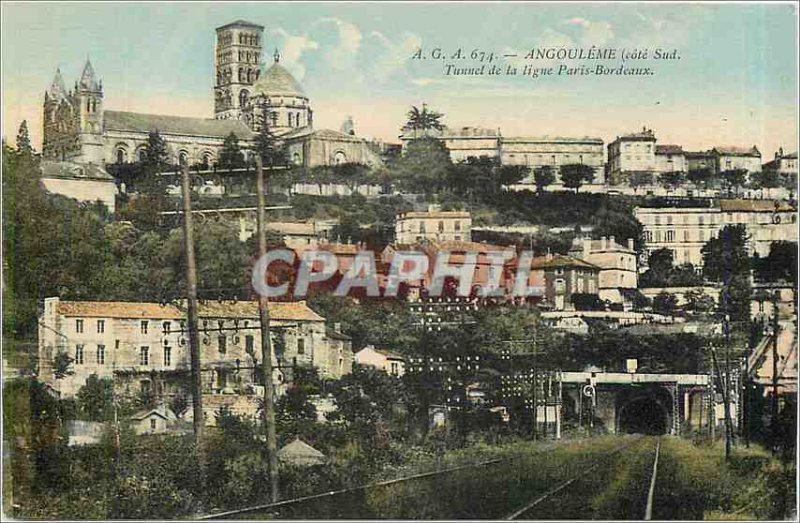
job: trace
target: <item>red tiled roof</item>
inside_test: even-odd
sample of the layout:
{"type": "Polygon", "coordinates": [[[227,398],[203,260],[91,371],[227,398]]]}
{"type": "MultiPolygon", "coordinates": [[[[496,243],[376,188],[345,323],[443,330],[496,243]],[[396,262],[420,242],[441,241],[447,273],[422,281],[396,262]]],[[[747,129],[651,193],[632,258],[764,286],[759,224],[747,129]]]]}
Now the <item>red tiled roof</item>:
{"type": "Polygon", "coordinates": [[[126,319],[131,318],[158,319],[179,319],[183,317],[182,312],[173,305],[162,305],[158,303],[138,302],[98,302],[58,301],[57,313],[67,316],[97,317],[126,319]]]}
{"type": "MultiPolygon", "coordinates": [[[[259,317],[258,301],[218,301],[211,300],[199,303],[198,317],[229,318],[246,317],[255,318],[259,317]]],[[[268,308],[271,319],[289,321],[324,321],[323,317],[314,312],[303,300],[295,302],[268,302],[268,308]]]]}
{"type": "Polygon", "coordinates": [[[532,269],[563,268],[573,267],[597,270],[601,268],[586,261],[569,256],[557,254],[550,257],[546,256],[537,257],[533,258],[531,266],[532,269]]]}

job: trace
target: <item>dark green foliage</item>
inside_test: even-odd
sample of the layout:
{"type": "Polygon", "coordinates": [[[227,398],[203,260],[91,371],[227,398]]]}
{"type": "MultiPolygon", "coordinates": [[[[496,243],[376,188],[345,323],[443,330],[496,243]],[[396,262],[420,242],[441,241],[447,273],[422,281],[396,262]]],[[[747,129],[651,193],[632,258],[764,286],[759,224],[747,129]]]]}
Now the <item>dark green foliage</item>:
{"type": "Polygon", "coordinates": [[[16,139],[16,150],[18,155],[31,157],[34,152],[31,143],[26,119],[20,125],[16,139]]]}
{"type": "Polygon", "coordinates": [[[719,300],[720,311],[724,314],[729,314],[734,321],[740,326],[749,325],[751,288],[750,283],[750,260],[747,254],[747,231],[744,225],[724,226],[717,238],[710,240],[701,250],[704,262],[703,275],[709,280],[721,282],[723,286],[719,300]]]}
{"type": "Polygon", "coordinates": [[[452,165],[449,153],[442,141],[432,138],[421,138],[410,141],[405,148],[403,155],[397,159],[392,168],[397,185],[401,188],[413,193],[423,192],[427,194],[437,193],[441,191],[448,176],[448,172],[452,165]]]}
{"type": "Polygon", "coordinates": [[[407,114],[407,119],[406,128],[417,131],[434,130],[443,130],[443,125],[440,120],[445,116],[443,114],[429,109],[424,102],[421,110],[415,106],[412,107],[407,114]]]}
{"type": "Polygon", "coordinates": [[[238,137],[232,132],[224,140],[222,149],[219,155],[218,166],[223,169],[229,169],[240,168],[244,166],[244,156],[241,150],[238,137]]]}
{"type": "Polygon", "coordinates": [[[56,379],[61,379],[74,373],[72,366],[74,359],[66,351],[58,351],[53,359],[53,374],[56,379]]]}
{"type": "Polygon", "coordinates": [[[755,278],[760,281],[771,282],[778,282],[782,281],[797,284],[798,263],[797,252],[798,247],[797,242],[781,241],[777,241],[770,244],[770,251],[768,256],[763,258],[755,257],[752,261],[755,278]]]}
{"type": "Polygon", "coordinates": [[[108,421],[113,419],[114,386],[112,380],[98,378],[96,374],[92,374],[87,379],[85,385],[78,390],[77,397],[78,404],[83,418],[90,421],[108,421]]]}
{"type": "Polygon", "coordinates": [[[679,171],[674,171],[670,172],[664,172],[659,175],[659,180],[660,184],[669,190],[673,190],[683,185],[685,178],[683,173],[679,171]]]}
{"type": "Polygon", "coordinates": [[[592,294],[576,293],[571,295],[571,300],[576,310],[583,311],[592,311],[605,310],[605,303],[601,300],[597,294],[592,294]]]}
{"type": "Polygon", "coordinates": [[[534,169],[534,182],[539,192],[543,192],[545,187],[554,183],[556,178],[553,171],[553,167],[549,166],[544,166],[534,169]]]}
{"type": "Polygon", "coordinates": [[[662,291],[653,298],[653,308],[654,312],[667,315],[673,314],[677,308],[678,301],[675,295],[673,294],[662,291]]]}
{"type": "Polygon", "coordinates": [[[560,177],[562,182],[565,187],[574,189],[577,194],[579,187],[585,183],[590,183],[594,180],[595,174],[593,167],[583,164],[568,164],[560,166],[560,177]]]}
{"type": "Polygon", "coordinates": [[[635,188],[643,186],[652,185],[654,181],[654,173],[647,171],[637,171],[629,173],[628,182],[630,186],[635,188]]]}
{"type": "Polygon", "coordinates": [[[686,293],[685,298],[687,302],[685,308],[688,310],[699,313],[706,313],[711,312],[715,309],[716,305],[714,298],[706,294],[702,291],[697,291],[693,290],[686,293]]]}
{"type": "Polygon", "coordinates": [[[697,286],[703,284],[703,277],[697,272],[692,264],[687,263],[676,266],[674,264],[674,254],[672,250],[668,249],[657,249],[650,254],[648,261],[648,270],[640,277],[640,287],[676,287],[697,286]]]}

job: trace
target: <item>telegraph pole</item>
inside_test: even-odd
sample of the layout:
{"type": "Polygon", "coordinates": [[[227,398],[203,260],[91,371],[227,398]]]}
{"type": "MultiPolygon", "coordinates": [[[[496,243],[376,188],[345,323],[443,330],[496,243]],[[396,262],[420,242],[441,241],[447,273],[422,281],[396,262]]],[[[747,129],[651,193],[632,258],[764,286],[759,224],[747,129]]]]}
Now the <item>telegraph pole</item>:
{"type": "Polygon", "coordinates": [[[772,375],[771,425],[772,449],[774,454],[777,448],[779,434],[778,431],[778,398],[779,388],[778,365],[778,331],[779,327],[777,290],[776,289],[772,302],[773,306],[772,353],[772,375]]]}
{"type": "Polygon", "coordinates": [[[190,350],[191,372],[191,387],[193,403],[193,424],[195,441],[198,445],[203,433],[204,421],[202,402],[202,381],[198,329],[196,268],[191,205],[191,189],[189,169],[188,165],[182,165],[182,193],[184,217],[184,236],[186,259],[187,259],[186,270],[188,309],[188,333],[190,350]]]}
{"type": "MultiPolygon", "coordinates": [[[[271,491],[271,499],[273,503],[278,501],[279,496],[278,481],[277,442],[275,426],[275,412],[273,396],[272,363],[270,332],[270,321],[267,298],[259,295],[259,308],[264,388],[264,420],[267,438],[267,447],[268,469],[271,491]]],[[[259,258],[266,255],[265,190],[263,167],[263,162],[260,151],[255,154],[258,199],[257,222],[258,244],[259,258]]],[[[258,275],[260,279],[266,275],[258,275]]]]}

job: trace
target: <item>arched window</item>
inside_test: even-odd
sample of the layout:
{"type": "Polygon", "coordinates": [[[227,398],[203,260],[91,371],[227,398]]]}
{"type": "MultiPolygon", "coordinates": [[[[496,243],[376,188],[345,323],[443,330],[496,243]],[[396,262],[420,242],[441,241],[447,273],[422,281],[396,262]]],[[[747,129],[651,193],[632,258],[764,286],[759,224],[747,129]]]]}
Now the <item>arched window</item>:
{"type": "Polygon", "coordinates": [[[344,152],[342,151],[337,151],[334,155],[334,164],[338,165],[341,164],[346,163],[346,156],[344,152]]]}
{"type": "Polygon", "coordinates": [[[244,71],[241,67],[238,71],[238,78],[239,82],[243,82],[244,80],[244,71]]]}
{"type": "Polygon", "coordinates": [[[293,117],[292,113],[289,113],[287,114],[288,118],[288,125],[291,127],[293,124],[293,117]]]}
{"type": "Polygon", "coordinates": [[[125,163],[125,152],[122,148],[116,150],[116,163],[119,164],[125,163]]]}
{"type": "Polygon", "coordinates": [[[178,155],[178,157],[179,165],[183,166],[188,164],[189,157],[188,152],[184,151],[180,151],[178,155]]]}
{"type": "Polygon", "coordinates": [[[270,113],[271,124],[276,127],[278,118],[278,113],[274,111],[270,113]]]}
{"type": "Polygon", "coordinates": [[[249,98],[249,92],[246,90],[242,90],[239,95],[239,99],[240,107],[244,107],[248,104],[249,98]]]}
{"type": "Polygon", "coordinates": [[[212,163],[213,159],[213,156],[211,152],[204,152],[202,158],[202,165],[206,167],[210,167],[212,163]]]}
{"type": "Polygon", "coordinates": [[[92,112],[96,112],[97,110],[97,102],[96,100],[92,100],[92,112]]]}
{"type": "Polygon", "coordinates": [[[295,152],[292,157],[294,165],[300,165],[301,161],[301,158],[299,153],[295,152]]]}
{"type": "Polygon", "coordinates": [[[91,102],[88,98],[86,104],[86,110],[87,112],[91,112],[91,102]]]}
{"type": "Polygon", "coordinates": [[[143,147],[139,149],[137,154],[139,163],[140,162],[144,162],[146,159],[146,148],[143,147]]]}

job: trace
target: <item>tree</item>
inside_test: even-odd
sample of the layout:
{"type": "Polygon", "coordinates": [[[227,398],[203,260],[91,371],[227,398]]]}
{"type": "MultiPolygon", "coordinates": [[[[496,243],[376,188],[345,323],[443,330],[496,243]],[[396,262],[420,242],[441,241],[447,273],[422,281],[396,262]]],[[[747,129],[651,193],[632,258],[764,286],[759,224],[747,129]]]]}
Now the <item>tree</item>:
{"type": "Polygon", "coordinates": [[[640,283],[642,287],[659,287],[665,285],[673,268],[674,254],[670,249],[663,248],[652,251],[648,258],[648,270],[642,275],[640,283]]]}
{"type": "Polygon", "coordinates": [[[580,186],[584,183],[591,183],[594,179],[594,168],[584,164],[567,164],[560,167],[560,174],[562,182],[566,187],[575,189],[576,194],[580,186]]]}
{"type": "Polygon", "coordinates": [[[629,178],[629,185],[635,189],[639,187],[645,186],[652,185],[654,180],[654,176],[652,172],[646,171],[635,171],[630,173],[629,178]]]}
{"type": "Polygon", "coordinates": [[[797,242],[781,241],[771,242],[769,256],[762,258],[756,257],[752,260],[756,279],[763,281],[776,282],[784,281],[796,284],[798,269],[797,242]]]}
{"type": "Polygon", "coordinates": [[[33,150],[30,139],[28,130],[27,121],[23,120],[19,127],[19,130],[16,139],[16,150],[18,155],[23,155],[29,157],[33,156],[33,150]]]}
{"type": "Polygon", "coordinates": [[[712,178],[712,174],[710,169],[706,168],[701,168],[699,169],[695,169],[689,170],[687,175],[687,179],[696,186],[699,187],[701,186],[706,187],[712,178]]]}
{"type": "MultiPolygon", "coordinates": [[[[270,167],[273,166],[284,166],[287,162],[285,149],[271,130],[269,120],[266,116],[266,108],[264,106],[261,127],[255,138],[254,149],[256,154],[260,155],[264,166],[270,167]]],[[[234,150],[233,143],[230,151],[234,150]]],[[[238,141],[236,141],[236,147],[238,147],[238,141]]],[[[231,153],[235,156],[235,152],[231,153]]]]}
{"type": "Polygon", "coordinates": [[[541,193],[544,191],[545,187],[554,183],[556,179],[552,166],[541,166],[534,169],[534,182],[537,188],[537,192],[541,193]]]}
{"type": "Polygon", "coordinates": [[[679,187],[683,184],[684,180],[684,176],[682,172],[678,171],[671,171],[669,172],[664,172],[659,175],[659,181],[663,186],[669,190],[673,190],[679,187]]]}
{"type": "Polygon", "coordinates": [[[747,179],[748,172],[744,169],[734,169],[721,172],[720,175],[722,181],[729,192],[735,189],[738,193],[738,188],[744,186],[747,179]]]}
{"type": "Polygon", "coordinates": [[[719,306],[721,313],[730,315],[733,320],[741,326],[750,321],[750,262],[747,252],[747,233],[745,225],[728,225],[723,228],[718,237],[707,242],[701,250],[704,262],[703,274],[707,279],[723,283],[719,301],[719,306]]]}
{"type": "Polygon", "coordinates": [[[218,165],[224,169],[234,169],[244,167],[244,156],[239,145],[239,140],[236,134],[232,132],[225,138],[219,157],[218,165]]]}
{"type": "Polygon", "coordinates": [[[53,372],[55,379],[61,379],[67,376],[73,375],[74,371],[71,367],[74,360],[66,351],[58,351],[53,359],[53,372]]]}
{"type": "Polygon", "coordinates": [[[107,421],[111,419],[113,414],[114,389],[112,380],[99,378],[96,374],[92,374],[87,379],[85,385],[80,388],[77,393],[77,399],[78,405],[83,415],[90,421],[107,421]]]}
{"type": "Polygon", "coordinates": [[[781,186],[781,179],[779,173],[774,170],[766,170],[760,173],[753,173],[750,177],[750,184],[752,187],[757,189],[762,188],[773,188],[781,186]]]}
{"type": "Polygon", "coordinates": [[[407,113],[407,122],[404,128],[416,131],[436,130],[441,131],[444,127],[440,120],[445,116],[441,113],[427,109],[427,104],[423,103],[421,111],[417,106],[412,106],[411,110],[407,113]]]}
{"type": "Polygon", "coordinates": [[[435,193],[442,187],[452,165],[448,149],[441,141],[434,138],[419,138],[409,142],[402,157],[392,166],[393,176],[404,189],[413,192],[435,193]]]}
{"type": "Polygon", "coordinates": [[[158,130],[152,130],[148,135],[143,164],[147,171],[147,174],[153,175],[161,173],[168,163],[168,154],[166,142],[160,134],[158,130]]]}
{"type": "Polygon", "coordinates": [[[715,301],[712,297],[701,290],[690,290],[685,294],[686,304],[686,309],[699,313],[708,313],[713,311],[716,305],[715,301]]]}
{"type": "Polygon", "coordinates": [[[673,314],[677,307],[677,299],[674,294],[663,291],[653,298],[653,308],[654,312],[667,315],[673,314]]]}

